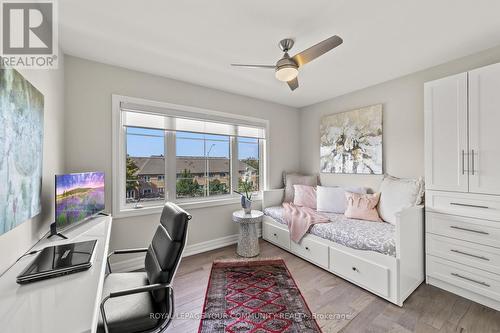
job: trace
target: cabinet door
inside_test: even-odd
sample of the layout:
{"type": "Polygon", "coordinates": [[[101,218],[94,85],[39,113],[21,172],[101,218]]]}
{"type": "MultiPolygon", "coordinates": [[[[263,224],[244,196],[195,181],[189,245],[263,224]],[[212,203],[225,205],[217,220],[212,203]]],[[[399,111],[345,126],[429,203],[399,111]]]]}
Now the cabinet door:
{"type": "Polygon", "coordinates": [[[470,192],[488,194],[493,194],[500,195],[500,64],[493,65],[481,68],[469,72],[469,138],[470,160],[469,188],[470,192]]]}
{"type": "Polygon", "coordinates": [[[426,188],[434,190],[456,191],[467,192],[468,188],[467,127],[467,72],[425,83],[424,88],[425,143],[425,166],[426,188]]]}

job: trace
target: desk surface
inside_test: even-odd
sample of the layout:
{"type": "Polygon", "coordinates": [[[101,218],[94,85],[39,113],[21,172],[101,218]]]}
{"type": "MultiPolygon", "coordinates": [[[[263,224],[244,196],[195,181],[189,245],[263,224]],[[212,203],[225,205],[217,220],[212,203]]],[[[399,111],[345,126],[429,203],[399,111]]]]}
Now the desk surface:
{"type": "Polygon", "coordinates": [[[37,250],[47,246],[96,239],[97,241],[91,269],[85,271],[63,276],[22,285],[16,284],[16,277],[33,259],[36,254],[23,257],[0,278],[0,328],[2,332],[30,333],[34,332],[43,333],[95,332],[98,318],[98,312],[102,291],[102,287],[106,271],[106,257],[108,252],[111,227],[112,221],[111,217],[98,217],[65,232],[67,241],[56,236],[49,239],[42,239],[32,250],[37,250]]]}

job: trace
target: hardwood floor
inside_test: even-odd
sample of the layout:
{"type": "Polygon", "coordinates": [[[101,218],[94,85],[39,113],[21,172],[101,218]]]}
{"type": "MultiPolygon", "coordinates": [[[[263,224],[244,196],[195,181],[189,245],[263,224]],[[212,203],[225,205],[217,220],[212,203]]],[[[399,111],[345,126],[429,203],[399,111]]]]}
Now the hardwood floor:
{"type": "MultiPolygon", "coordinates": [[[[261,258],[278,257],[283,258],[312,311],[317,314],[335,314],[334,318],[317,319],[324,333],[337,332],[353,333],[368,332],[447,332],[476,333],[500,332],[500,312],[496,311],[435,287],[423,284],[408,298],[402,308],[386,301],[265,241],[261,240],[261,258]]],[[[179,333],[198,332],[199,316],[202,309],[212,261],[216,259],[239,257],[235,254],[235,245],[185,258],[181,263],[174,283],[176,316],[166,333],[179,333]]]]}

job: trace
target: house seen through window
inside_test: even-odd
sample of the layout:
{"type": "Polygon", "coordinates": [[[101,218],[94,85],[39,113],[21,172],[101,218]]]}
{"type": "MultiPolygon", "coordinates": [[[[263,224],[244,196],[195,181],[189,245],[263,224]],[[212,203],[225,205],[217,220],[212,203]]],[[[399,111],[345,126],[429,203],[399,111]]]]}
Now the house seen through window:
{"type": "Polygon", "coordinates": [[[126,189],[127,193],[126,198],[127,203],[143,201],[144,202],[164,201],[165,173],[165,150],[164,131],[156,129],[147,129],[132,127],[126,127],[126,189]]]}

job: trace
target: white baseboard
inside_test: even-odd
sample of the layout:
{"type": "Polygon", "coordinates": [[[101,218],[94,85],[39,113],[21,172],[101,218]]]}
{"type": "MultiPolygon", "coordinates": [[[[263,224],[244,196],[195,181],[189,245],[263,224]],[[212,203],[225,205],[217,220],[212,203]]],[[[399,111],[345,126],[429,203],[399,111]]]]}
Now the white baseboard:
{"type": "MultiPolygon", "coordinates": [[[[189,245],[184,249],[183,257],[187,257],[193,255],[217,249],[237,243],[239,234],[231,235],[211,240],[189,245]]],[[[112,264],[112,270],[115,272],[127,272],[136,270],[140,269],[144,267],[144,256],[137,257],[118,261],[112,264]]],[[[262,231],[259,227],[258,232],[259,237],[261,237],[262,231]]]]}

